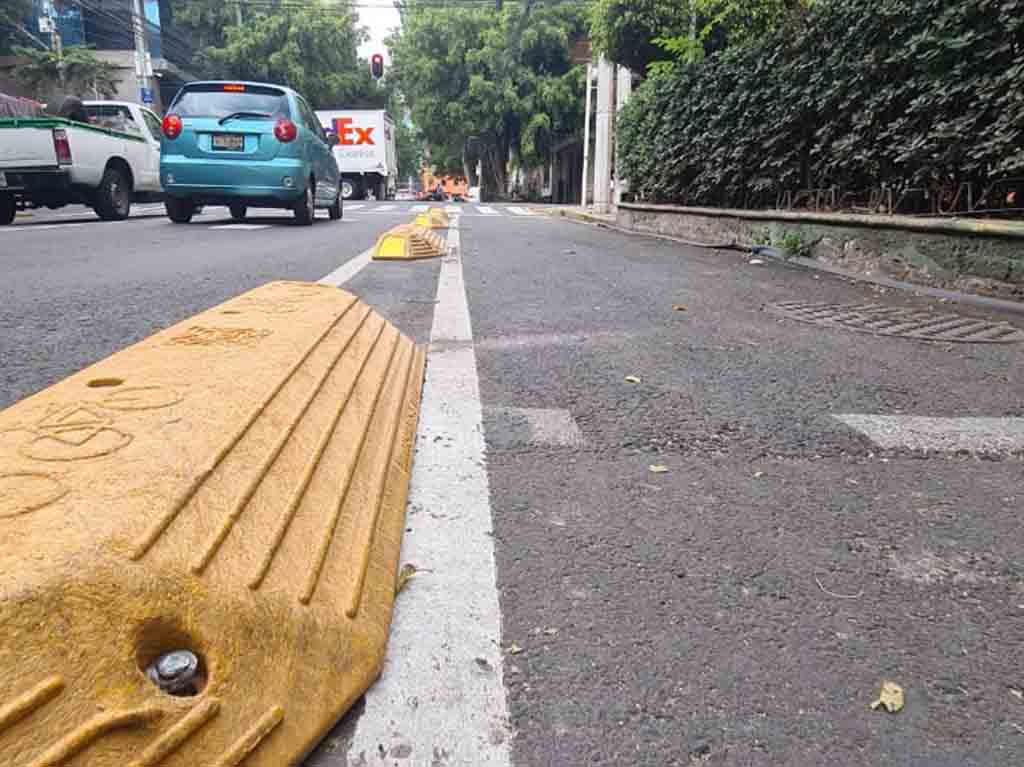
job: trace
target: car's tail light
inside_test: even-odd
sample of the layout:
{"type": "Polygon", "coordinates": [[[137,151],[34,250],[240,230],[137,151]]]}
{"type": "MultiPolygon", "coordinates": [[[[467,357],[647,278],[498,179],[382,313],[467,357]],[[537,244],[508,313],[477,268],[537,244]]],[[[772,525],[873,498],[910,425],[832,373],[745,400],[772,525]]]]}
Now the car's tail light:
{"type": "Polygon", "coordinates": [[[163,133],[167,138],[172,140],[177,138],[182,133],[183,125],[181,118],[175,114],[167,114],[162,121],[162,129],[163,133]]]}
{"type": "Polygon", "coordinates": [[[65,129],[53,129],[53,143],[58,165],[68,165],[72,164],[72,158],[70,146],[65,129]]]}
{"type": "Polygon", "coordinates": [[[276,123],[274,129],[274,135],[281,143],[287,143],[296,139],[297,135],[297,127],[290,119],[281,117],[276,123]]]}

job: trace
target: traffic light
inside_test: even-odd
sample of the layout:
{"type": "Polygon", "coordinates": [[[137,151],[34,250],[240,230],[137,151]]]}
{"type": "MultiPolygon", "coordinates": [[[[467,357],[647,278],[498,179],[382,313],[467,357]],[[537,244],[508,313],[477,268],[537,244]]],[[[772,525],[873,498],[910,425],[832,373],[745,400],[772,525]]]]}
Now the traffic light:
{"type": "Polygon", "coordinates": [[[383,76],[384,70],[384,59],[382,54],[377,53],[372,55],[370,62],[370,69],[372,77],[378,80],[383,76]]]}

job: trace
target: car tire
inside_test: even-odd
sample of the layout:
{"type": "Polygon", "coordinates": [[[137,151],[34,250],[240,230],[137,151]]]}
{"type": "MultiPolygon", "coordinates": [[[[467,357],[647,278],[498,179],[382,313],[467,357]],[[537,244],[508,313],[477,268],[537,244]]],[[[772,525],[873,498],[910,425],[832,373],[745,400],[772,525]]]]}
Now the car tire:
{"type": "Polygon", "coordinates": [[[247,206],[243,204],[234,204],[229,206],[230,213],[234,221],[243,221],[246,219],[247,211],[247,206]]]}
{"type": "Polygon", "coordinates": [[[331,220],[340,220],[343,216],[343,204],[340,189],[334,202],[335,203],[328,208],[329,218],[331,220]]]}
{"type": "Polygon", "coordinates": [[[173,222],[179,224],[185,224],[190,222],[196,211],[196,207],[190,200],[172,197],[167,197],[165,201],[165,206],[169,219],[173,222]]]}
{"type": "Polygon", "coordinates": [[[101,219],[111,221],[118,221],[127,219],[130,215],[132,196],[132,185],[128,177],[117,167],[108,167],[105,171],[96,193],[94,209],[96,213],[101,219]]]}
{"type": "Polygon", "coordinates": [[[310,226],[314,223],[315,217],[314,182],[311,178],[307,183],[305,191],[302,198],[294,205],[295,223],[301,226],[310,226]]]}
{"type": "Polygon", "coordinates": [[[357,184],[349,179],[342,179],[341,184],[341,196],[346,200],[356,199],[359,191],[357,184]]]}
{"type": "Polygon", "coordinates": [[[12,224],[15,219],[17,211],[17,207],[14,195],[10,194],[2,194],[0,197],[0,226],[4,226],[12,224]]]}

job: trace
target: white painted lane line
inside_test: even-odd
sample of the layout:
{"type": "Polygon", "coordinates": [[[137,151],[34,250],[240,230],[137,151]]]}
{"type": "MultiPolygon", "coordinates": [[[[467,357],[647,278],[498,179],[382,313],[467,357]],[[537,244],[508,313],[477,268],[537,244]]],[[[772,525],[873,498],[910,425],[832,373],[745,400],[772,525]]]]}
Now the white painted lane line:
{"type": "Polygon", "coordinates": [[[453,767],[510,767],[510,733],[500,643],[501,618],[498,601],[479,386],[463,272],[457,222],[448,234],[449,255],[442,260],[418,433],[401,561],[424,569],[398,598],[382,677],[368,692],[343,764],[376,764],[379,756],[400,748],[410,767],[444,764],[453,767]]]}
{"type": "Polygon", "coordinates": [[[382,205],[375,207],[372,212],[388,212],[392,211],[397,207],[394,205],[382,205]]]}
{"type": "Polygon", "coordinates": [[[842,414],[833,417],[861,432],[879,447],[889,449],[899,448],[946,452],[965,451],[983,453],[1008,453],[1024,449],[1024,418],[1016,417],[997,418],[985,417],[942,418],[914,416],[853,414],[842,414]]]}
{"type": "Polygon", "coordinates": [[[456,205],[445,205],[444,210],[450,214],[455,214],[461,212],[461,207],[456,205]]]}
{"type": "Polygon", "coordinates": [[[429,206],[425,204],[418,204],[411,208],[412,212],[416,213],[423,212],[428,210],[429,206]]]}
{"type": "Polygon", "coordinates": [[[362,203],[343,203],[344,209],[349,209],[353,210],[360,209],[366,207],[366,205],[362,203]]]}
{"type": "Polygon", "coordinates": [[[234,223],[233,224],[213,225],[208,228],[212,230],[243,230],[247,231],[252,230],[259,230],[269,228],[270,224],[256,224],[234,223]]]}
{"type": "Polygon", "coordinates": [[[515,215],[522,216],[529,216],[533,213],[528,209],[520,207],[514,206],[506,208],[509,212],[515,215]]]}
{"type": "Polygon", "coordinates": [[[498,211],[491,207],[487,206],[476,206],[476,210],[480,213],[484,215],[490,216],[501,215],[498,211]]]}
{"type": "Polygon", "coordinates": [[[66,229],[80,227],[86,225],[83,223],[62,223],[58,224],[20,225],[0,228],[0,233],[20,233],[58,229],[66,229]]]}
{"type": "Polygon", "coordinates": [[[340,287],[352,278],[367,265],[370,263],[374,248],[371,247],[354,258],[350,260],[329,274],[321,278],[318,282],[324,284],[340,287]]]}

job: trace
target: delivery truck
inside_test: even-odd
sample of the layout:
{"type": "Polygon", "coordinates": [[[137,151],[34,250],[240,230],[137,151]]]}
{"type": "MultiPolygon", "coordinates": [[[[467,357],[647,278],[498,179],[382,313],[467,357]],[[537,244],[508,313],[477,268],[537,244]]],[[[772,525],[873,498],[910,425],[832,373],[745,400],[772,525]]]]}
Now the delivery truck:
{"type": "Polygon", "coordinates": [[[336,134],[339,140],[333,151],[341,176],[342,196],[346,199],[363,199],[370,195],[379,200],[393,199],[396,190],[398,174],[394,122],[385,110],[320,110],[315,113],[325,131],[336,134]]]}

